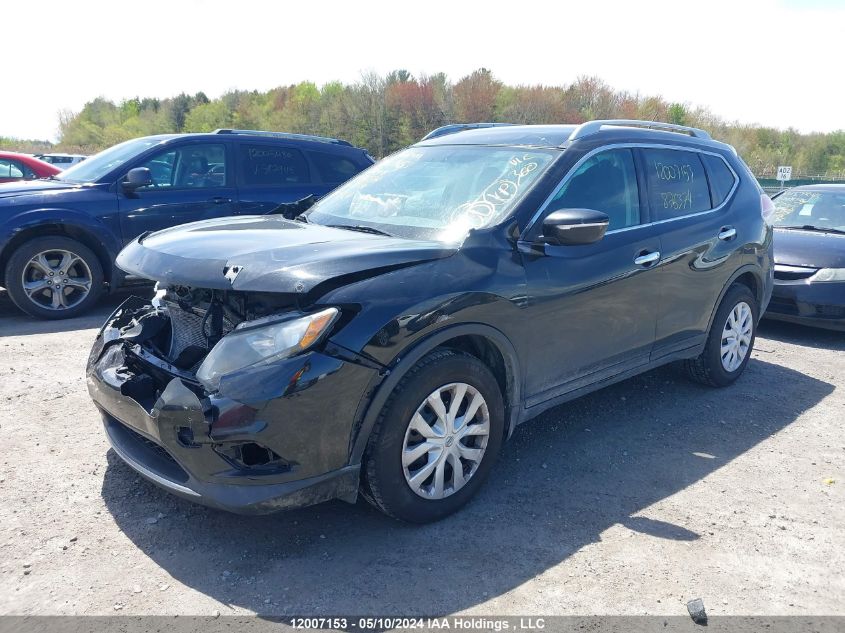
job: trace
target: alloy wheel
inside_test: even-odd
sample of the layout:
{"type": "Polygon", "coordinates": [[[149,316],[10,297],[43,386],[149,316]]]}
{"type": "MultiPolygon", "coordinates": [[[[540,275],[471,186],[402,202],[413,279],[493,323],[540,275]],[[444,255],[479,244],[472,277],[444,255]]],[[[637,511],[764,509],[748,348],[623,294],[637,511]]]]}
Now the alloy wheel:
{"type": "Polygon", "coordinates": [[[734,372],[741,366],[749,352],[753,333],[753,314],[750,306],[745,302],[738,302],[729,314],[722,333],[720,354],[722,366],[727,372],[734,372]]]}
{"type": "Polygon", "coordinates": [[[77,254],[67,250],[53,249],[35,254],[24,267],[22,274],[22,287],[28,299],[41,308],[58,311],[72,308],[84,301],[91,291],[92,283],[92,273],[87,263],[77,254]]]}
{"type": "Polygon", "coordinates": [[[485,399],[476,388],[466,383],[446,384],[433,392],[419,406],[411,419],[403,441],[402,463],[405,479],[412,490],[420,497],[435,500],[447,497],[462,489],[476,472],[484,457],[490,433],[490,414],[485,399]]]}

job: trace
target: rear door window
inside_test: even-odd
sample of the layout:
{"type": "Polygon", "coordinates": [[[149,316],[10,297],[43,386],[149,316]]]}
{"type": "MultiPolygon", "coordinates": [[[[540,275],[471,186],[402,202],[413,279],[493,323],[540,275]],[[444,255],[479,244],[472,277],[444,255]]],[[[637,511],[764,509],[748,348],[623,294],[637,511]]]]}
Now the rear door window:
{"type": "Polygon", "coordinates": [[[0,159],[0,178],[24,178],[24,173],[21,165],[14,161],[7,159],[0,159]]]}
{"type": "Polygon", "coordinates": [[[713,206],[718,207],[725,201],[735,185],[736,179],[734,174],[722,158],[709,154],[701,154],[700,156],[707,169],[713,206]]]}
{"type": "Polygon", "coordinates": [[[241,175],[241,183],[248,186],[275,185],[297,185],[311,182],[307,161],[301,151],[297,149],[278,145],[241,144],[239,152],[241,175]]]}
{"type": "Polygon", "coordinates": [[[670,219],[708,210],[712,208],[707,178],[699,153],[681,150],[657,149],[642,149],[644,159],[649,201],[655,221],[670,219]]]}
{"type": "Polygon", "coordinates": [[[308,152],[310,159],[323,183],[332,184],[339,184],[344,182],[362,170],[357,167],[355,163],[347,158],[326,153],[320,152],[308,152]]]}

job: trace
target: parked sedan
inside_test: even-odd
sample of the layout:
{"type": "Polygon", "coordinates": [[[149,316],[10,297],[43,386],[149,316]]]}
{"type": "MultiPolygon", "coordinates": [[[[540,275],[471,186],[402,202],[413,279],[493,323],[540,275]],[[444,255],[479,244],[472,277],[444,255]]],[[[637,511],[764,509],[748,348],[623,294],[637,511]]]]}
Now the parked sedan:
{"type": "Polygon", "coordinates": [[[29,155],[9,152],[0,152],[0,183],[46,178],[60,173],[61,169],[41,160],[29,155]]]}
{"type": "Polygon", "coordinates": [[[35,155],[40,159],[55,166],[60,170],[64,170],[86,159],[87,155],[75,154],[50,153],[35,155]]]}
{"type": "Polygon", "coordinates": [[[801,323],[828,329],[845,330],[845,185],[813,185],[794,188],[776,197],[775,204],[774,276],[775,280],[773,296],[765,316],[772,319],[801,323]]]}

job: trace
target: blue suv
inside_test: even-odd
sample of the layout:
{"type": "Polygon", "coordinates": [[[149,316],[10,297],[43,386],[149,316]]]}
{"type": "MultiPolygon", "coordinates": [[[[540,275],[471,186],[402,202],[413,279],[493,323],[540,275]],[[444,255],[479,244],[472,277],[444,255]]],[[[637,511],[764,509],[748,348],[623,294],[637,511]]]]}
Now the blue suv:
{"type": "Polygon", "coordinates": [[[212,133],[159,135],[130,140],[106,150],[49,179],[0,185],[0,271],[10,298],[22,310],[33,316],[54,319],[74,317],[92,307],[106,288],[114,289],[126,284],[127,276],[113,264],[119,250],[139,235],[189,222],[226,216],[264,214],[276,209],[280,204],[323,195],[375,162],[365,151],[345,141],[315,136],[244,130],[221,129],[212,133]]]}

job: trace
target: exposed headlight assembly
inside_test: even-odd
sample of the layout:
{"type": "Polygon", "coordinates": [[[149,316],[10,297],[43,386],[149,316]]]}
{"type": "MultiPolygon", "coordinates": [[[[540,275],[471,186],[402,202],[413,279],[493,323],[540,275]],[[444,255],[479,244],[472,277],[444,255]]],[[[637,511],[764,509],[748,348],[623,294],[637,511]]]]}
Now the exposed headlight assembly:
{"type": "Polygon", "coordinates": [[[298,354],[313,346],[329,331],[339,314],[337,308],[329,308],[318,312],[297,318],[267,323],[267,319],[241,323],[230,333],[221,339],[212,349],[203,361],[196,374],[197,379],[210,391],[217,391],[221,377],[232,372],[256,365],[264,364],[298,354]]]}
{"type": "Polygon", "coordinates": [[[841,282],[845,281],[845,268],[822,268],[815,273],[811,278],[813,282],[841,282]]]}

